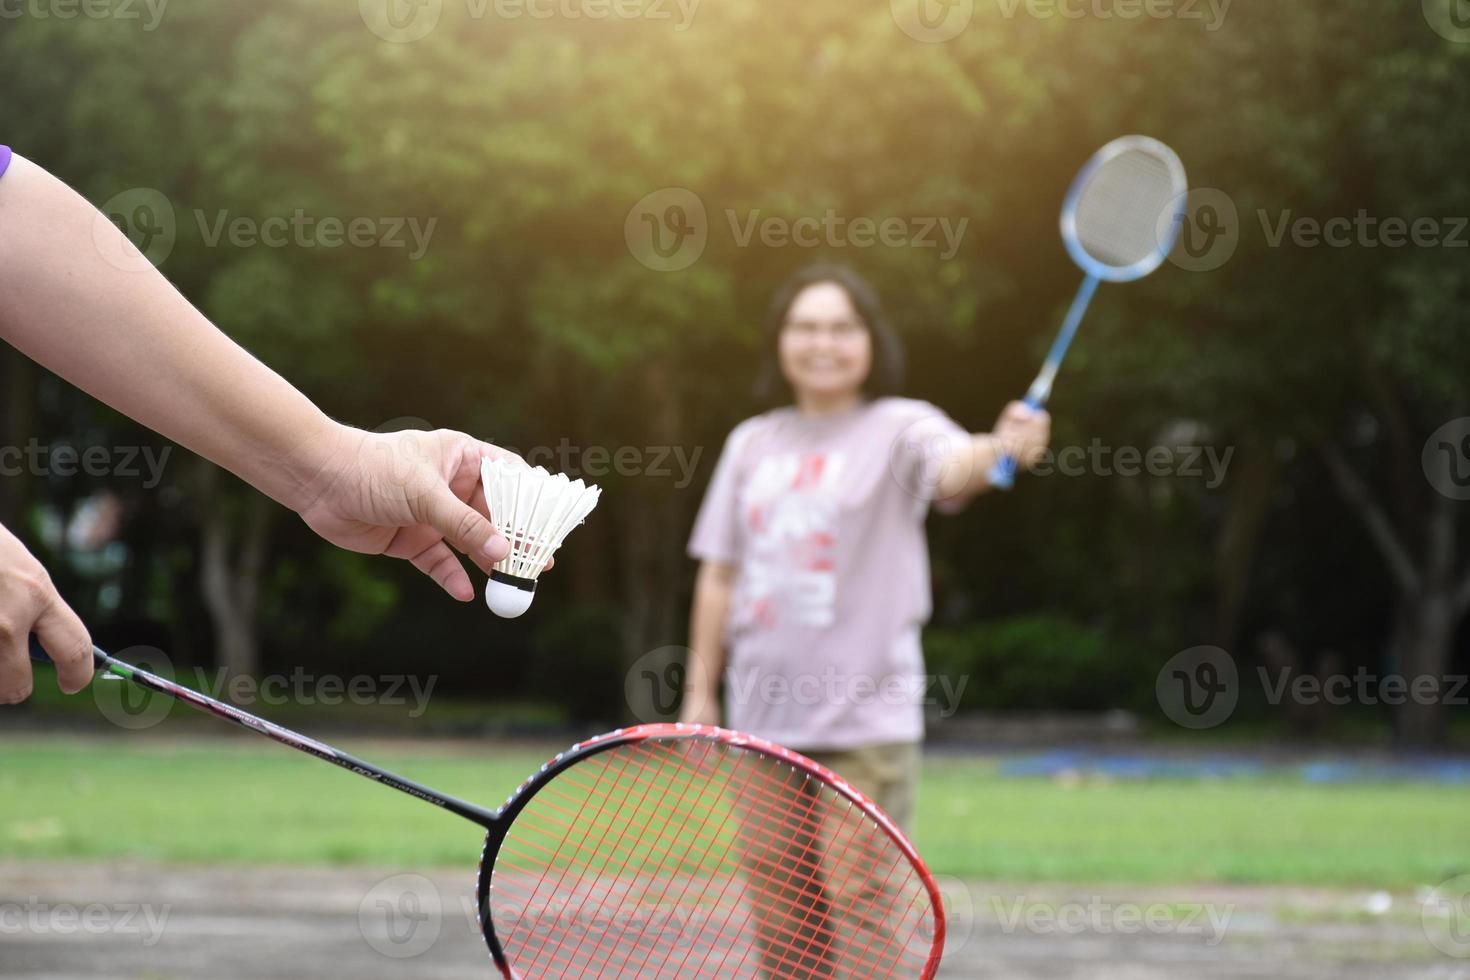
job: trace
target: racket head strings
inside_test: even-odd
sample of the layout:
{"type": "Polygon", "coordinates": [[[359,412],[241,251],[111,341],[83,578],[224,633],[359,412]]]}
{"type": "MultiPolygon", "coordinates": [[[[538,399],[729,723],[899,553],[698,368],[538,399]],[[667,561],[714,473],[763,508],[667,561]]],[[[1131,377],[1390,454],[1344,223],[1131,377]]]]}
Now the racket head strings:
{"type": "Polygon", "coordinates": [[[506,977],[929,977],[936,970],[943,939],[943,915],[932,878],[906,839],[871,803],[814,762],[761,741],[719,730],[667,725],[635,728],[631,738],[575,749],[526,786],[508,807],[509,825],[491,836],[481,874],[482,914],[491,950],[506,977]]]}
{"type": "Polygon", "coordinates": [[[1188,183],[1182,162],[1170,147],[1149,137],[1129,136],[1113,141],[1095,154],[1076,179],[1063,207],[1061,224],[1064,243],[1075,262],[1088,274],[1105,281],[1122,282],[1144,277],[1159,267],[1174,247],[1187,203],[1188,183]]]}

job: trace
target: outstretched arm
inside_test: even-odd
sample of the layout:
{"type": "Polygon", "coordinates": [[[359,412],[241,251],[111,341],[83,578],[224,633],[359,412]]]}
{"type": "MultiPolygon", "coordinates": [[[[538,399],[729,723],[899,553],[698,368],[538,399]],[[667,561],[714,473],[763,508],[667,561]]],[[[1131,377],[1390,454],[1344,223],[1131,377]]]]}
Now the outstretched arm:
{"type": "MultiPolygon", "coordinates": [[[[486,517],[479,487],[479,458],[503,451],[455,431],[367,433],[333,422],[291,385],[218,330],[155,270],[109,220],[41,167],[17,156],[0,182],[0,337],[56,373],[120,411],[233,472],[303,517],[314,530],[341,548],[408,559],[458,599],[469,600],[475,592],[451,545],[488,570],[509,548],[486,517]]],[[[26,637],[48,609],[65,606],[47,580],[15,556],[25,553],[12,538],[13,547],[0,540],[1,577],[22,576],[14,582],[0,581],[0,701],[21,699],[31,689],[26,637]]],[[[68,689],[80,688],[90,673],[90,640],[72,614],[69,629],[41,633],[68,689]]]]}
{"type": "Polygon", "coordinates": [[[133,246],[117,228],[71,189],[33,163],[17,156],[0,183],[0,336],[55,373],[141,423],[232,471],[280,502],[297,510],[327,448],[339,437],[336,426],[301,393],[210,324],[133,246]],[[128,259],[115,264],[103,256],[128,259]]]}

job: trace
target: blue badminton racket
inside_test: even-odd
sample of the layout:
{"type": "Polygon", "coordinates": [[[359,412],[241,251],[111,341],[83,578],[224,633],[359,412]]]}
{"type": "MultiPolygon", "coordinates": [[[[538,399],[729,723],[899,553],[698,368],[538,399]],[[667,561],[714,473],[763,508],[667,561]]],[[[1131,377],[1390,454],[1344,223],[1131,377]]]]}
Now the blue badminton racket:
{"type": "MultiPolygon", "coordinates": [[[[1039,374],[1025,396],[1025,404],[1038,411],[1047,405],[1057,373],[1101,281],[1131,282],[1151,274],[1163,263],[1177,239],[1185,210],[1188,187],[1184,166],[1171,148],[1155,139],[1138,135],[1118,138],[1098,151],[1078,174],[1062,206],[1061,231],[1066,249],[1085,277],[1039,374]]],[[[1009,490],[1014,484],[1018,460],[1006,454],[990,469],[989,480],[993,487],[1009,490]]]]}

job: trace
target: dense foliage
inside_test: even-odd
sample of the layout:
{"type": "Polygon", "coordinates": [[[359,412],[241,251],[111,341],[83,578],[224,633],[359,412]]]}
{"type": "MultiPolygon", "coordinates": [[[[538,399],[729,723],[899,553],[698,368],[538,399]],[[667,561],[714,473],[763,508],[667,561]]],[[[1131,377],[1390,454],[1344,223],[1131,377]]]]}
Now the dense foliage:
{"type": "MultiPolygon", "coordinates": [[[[261,664],[394,664],[407,653],[464,690],[553,693],[556,673],[531,662],[533,649],[577,676],[576,712],[596,713],[586,682],[650,649],[680,643],[692,571],[681,551],[703,485],[728,429],[752,410],[760,315],[774,286],[819,255],[848,261],[877,282],[910,348],[910,390],[978,429],[1024,387],[1077,278],[1056,237],[1056,208],[1073,171],[1098,144],[1127,131],[1151,132],[1179,149],[1201,194],[1177,261],[1143,284],[1105,288],[1056,392],[1058,445],[1106,449],[1074,477],[1058,471],[933,525],[938,624],[952,628],[1008,616],[1047,616],[1127,655],[1135,691],[1177,650],[1213,641],[1252,663],[1261,635],[1280,637],[1305,669],[1326,653],[1375,670],[1446,668],[1465,605],[1462,504],[1434,491],[1420,466],[1429,433],[1470,411],[1470,275],[1454,218],[1470,214],[1470,134],[1457,111],[1470,77],[1470,47],[1414,2],[1151,4],[1169,16],[1125,16],[1141,4],[958,3],[929,10],[973,17],[953,39],[930,41],[904,2],[519,4],[432,0],[397,14],[440,19],[422,39],[395,34],[372,3],[263,0],[167,6],[156,23],[113,16],[47,17],[44,2],[0,23],[0,139],[57,172],[99,205],[153,187],[170,201],[178,239],[161,268],[218,323],[342,418],[369,428],[415,419],[477,432],[608,484],[602,510],[573,540],[531,617],[512,625],[449,603],[410,570],[333,553],[236,484],[177,452],[157,488],[124,477],[4,479],[0,520],[29,530],[88,617],[131,639],[147,624],[180,661],[210,662],[216,641],[199,585],[202,535],[213,532],[233,581],[258,577],[261,664]],[[65,552],[44,525],[101,489],[126,501],[122,543],[109,560],[65,552]],[[688,267],[669,270],[636,243],[642,199],[663,234],[679,228],[673,187],[693,193],[707,216],[707,247],[688,267]],[[1300,219],[1434,219],[1440,244],[1388,245],[1385,226],[1315,246],[1300,223],[1300,219]],[[1221,472],[1174,453],[1168,475],[1119,475],[1123,446],[1208,448],[1221,472]],[[325,247],[319,222],[359,218],[403,247],[325,247]],[[229,221],[294,217],[317,221],[279,248],[230,231],[229,221]],[[831,217],[818,248],[783,243],[757,223],[831,217]],[[862,220],[902,219],[903,241],[860,248],[862,220]],[[1425,612],[1426,596],[1455,605],[1448,636],[1425,612]],[[265,542],[263,563],[240,559],[250,539],[265,542]],[[644,16],[567,16],[596,7],[644,16]],[[950,255],[941,228],[964,229],[950,255]]],[[[4,444],[161,445],[7,352],[4,444]]],[[[1056,685],[1019,678],[1008,707],[1067,706],[1080,681],[1058,663],[1056,685]]],[[[1046,653],[1013,631],[1003,633],[1015,657],[1046,653]]]]}

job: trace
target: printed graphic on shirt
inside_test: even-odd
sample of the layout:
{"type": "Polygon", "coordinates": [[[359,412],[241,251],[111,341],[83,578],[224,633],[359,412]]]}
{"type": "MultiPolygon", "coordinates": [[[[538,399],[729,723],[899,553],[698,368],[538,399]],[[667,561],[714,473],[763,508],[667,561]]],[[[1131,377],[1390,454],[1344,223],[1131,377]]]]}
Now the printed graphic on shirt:
{"type": "Polygon", "coordinates": [[[840,484],[847,457],[841,453],[790,453],[765,456],[749,478],[741,502],[748,557],[737,621],[746,627],[763,630],[784,626],[828,627],[834,622],[836,599],[836,554],[840,484]]]}

